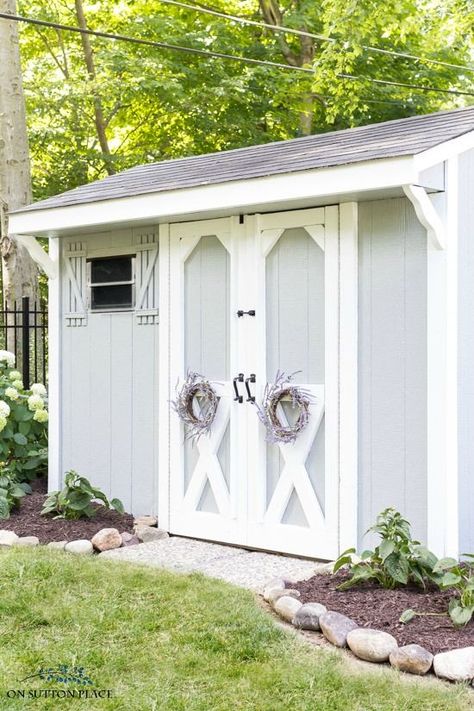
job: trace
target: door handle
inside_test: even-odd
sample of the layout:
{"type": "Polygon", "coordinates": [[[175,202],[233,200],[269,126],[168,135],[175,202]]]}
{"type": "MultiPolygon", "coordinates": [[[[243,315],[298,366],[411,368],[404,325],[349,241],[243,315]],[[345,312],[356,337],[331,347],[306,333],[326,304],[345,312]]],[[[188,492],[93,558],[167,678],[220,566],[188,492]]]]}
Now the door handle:
{"type": "Polygon", "coordinates": [[[245,385],[247,393],[247,402],[255,402],[255,396],[252,395],[250,389],[249,383],[254,383],[256,382],[256,378],[255,374],[251,374],[250,376],[245,379],[245,385]]]}
{"type": "Polygon", "coordinates": [[[234,401],[241,403],[243,402],[243,397],[239,392],[238,386],[237,382],[244,382],[244,374],[239,372],[238,376],[234,377],[233,380],[233,385],[235,394],[234,401]]]}

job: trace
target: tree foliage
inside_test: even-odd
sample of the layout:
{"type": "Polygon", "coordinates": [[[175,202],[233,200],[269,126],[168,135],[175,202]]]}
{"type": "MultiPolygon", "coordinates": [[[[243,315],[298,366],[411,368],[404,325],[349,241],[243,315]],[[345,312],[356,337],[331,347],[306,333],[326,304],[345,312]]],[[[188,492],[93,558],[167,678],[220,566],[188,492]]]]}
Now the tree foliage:
{"type": "MultiPolygon", "coordinates": [[[[92,37],[94,73],[86,66],[81,36],[64,31],[27,26],[22,30],[22,50],[35,195],[38,199],[113,172],[141,163],[296,137],[302,133],[324,131],[464,105],[466,99],[445,94],[370,83],[373,78],[437,87],[474,91],[473,74],[438,65],[371,52],[363,47],[371,45],[457,64],[469,63],[472,50],[472,0],[322,0],[259,0],[219,0],[214,7],[220,11],[333,37],[335,41],[329,42],[283,34],[260,27],[245,26],[153,0],[100,0],[82,5],[89,28],[300,66],[314,67],[314,74],[208,58],[92,37]],[[111,157],[105,155],[97,132],[96,111],[99,97],[111,157]],[[340,77],[341,73],[361,77],[357,80],[340,77]]],[[[75,0],[51,0],[47,5],[33,0],[21,0],[20,10],[23,15],[69,24],[78,24],[75,0]]]]}

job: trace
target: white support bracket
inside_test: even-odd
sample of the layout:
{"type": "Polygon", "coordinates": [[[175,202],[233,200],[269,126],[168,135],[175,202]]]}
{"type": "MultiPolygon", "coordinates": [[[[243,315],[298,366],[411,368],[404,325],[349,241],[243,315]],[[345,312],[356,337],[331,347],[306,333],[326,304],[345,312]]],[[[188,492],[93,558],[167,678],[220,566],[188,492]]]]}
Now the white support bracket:
{"type": "Polygon", "coordinates": [[[57,262],[54,262],[42,247],[34,236],[28,235],[16,235],[15,238],[19,244],[25,248],[31,257],[47,275],[49,279],[56,279],[58,275],[58,267],[57,262]]]}
{"type": "Polygon", "coordinates": [[[444,250],[446,245],[445,232],[445,227],[442,220],[425,190],[422,186],[406,184],[402,186],[405,194],[412,204],[414,208],[419,221],[426,228],[429,238],[436,250],[444,250]]]}

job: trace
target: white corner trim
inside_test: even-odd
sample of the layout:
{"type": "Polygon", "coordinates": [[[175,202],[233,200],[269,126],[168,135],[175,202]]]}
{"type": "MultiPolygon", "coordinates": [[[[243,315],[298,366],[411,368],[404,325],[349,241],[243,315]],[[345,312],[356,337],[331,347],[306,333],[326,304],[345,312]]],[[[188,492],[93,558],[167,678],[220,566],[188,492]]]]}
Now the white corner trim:
{"type": "Polygon", "coordinates": [[[56,279],[58,275],[58,267],[57,262],[53,261],[38,242],[34,236],[28,235],[14,235],[17,242],[26,249],[31,257],[47,275],[49,279],[56,279]]]}
{"type": "Polygon", "coordinates": [[[445,227],[441,218],[437,212],[425,189],[417,185],[406,184],[402,186],[405,194],[413,205],[417,216],[422,225],[426,228],[429,238],[436,249],[441,250],[445,249],[445,227]]]}

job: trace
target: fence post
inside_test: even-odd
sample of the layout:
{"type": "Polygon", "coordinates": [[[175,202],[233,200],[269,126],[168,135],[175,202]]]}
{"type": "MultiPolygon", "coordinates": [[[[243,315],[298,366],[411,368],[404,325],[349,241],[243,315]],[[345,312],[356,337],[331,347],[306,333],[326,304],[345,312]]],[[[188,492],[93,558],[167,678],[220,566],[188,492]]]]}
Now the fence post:
{"type": "Polygon", "coordinates": [[[29,389],[30,385],[30,364],[29,341],[29,297],[25,295],[22,299],[22,371],[24,387],[25,389],[29,389]]]}

